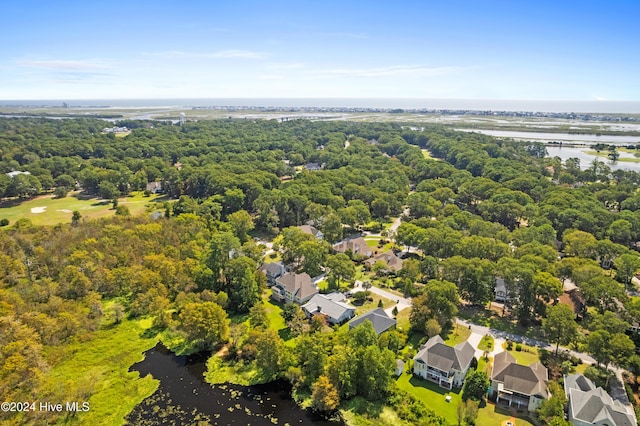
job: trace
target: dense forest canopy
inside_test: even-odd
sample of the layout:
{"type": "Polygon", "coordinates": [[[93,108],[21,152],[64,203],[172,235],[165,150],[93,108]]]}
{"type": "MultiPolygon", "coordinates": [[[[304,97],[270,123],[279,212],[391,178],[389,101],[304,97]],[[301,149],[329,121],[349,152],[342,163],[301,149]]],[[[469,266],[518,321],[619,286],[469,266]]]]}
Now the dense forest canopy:
{"type": "Polygon", "coordinates": [[[292,346],[270,328],[261,309],[267,279],[258,269],[264,254],[251,235],[268,235],[290,267],[313,276],[328,268],[331,285],[339,289],[342,281],[351,280],[361,259],[333,253],[330,244],[362,229],[381,230],[383,221],[407,213],[393,238],[399,246],[419,249],[391,282],[407,295],[415,296],[411,316],[412,332],[428,334],[431,327],[448,328],[461,302],[483,305],[492,300],[496,276],[503,278],[513,299],[511,308],[520,324],[538,324],[546,319],[549,305],[562,293],[562,281],[570,279],[579,286],[590,309],[585,326],[597,336],[605,334],[621,345],[617,353],[600,351],[594,338],[582,343],[604,364],[640,365],[629,351],[625,328],[639,320],[640,304],[632,294],[632,279],[640,264],[634,245],[640,238],[639,174],[610,170],[602,162],[582,171],[577,160],[544,159],[544,146],[499,140],[479,134],[456,132],[435,126],[418,131],[395,124],[336,122],[227,120],[191,122],[181,126],[149,121],[125,123],[134,130],[124,138],[102,133],[105,121],[89,119],[0,119],[0,195],[14,201],[50,192],[61,198],[73,189],[110,200],[159,182],[166,194],[165,215],[159,218],[118,216],[99,220],[80,220],[51,227],[37,227],[24,218],[0,231],[0,390],[2,400],[33,399],[65,400],[67,391],[47,378],[57,362],[50,349],[89,340],[100,327],[115,327],[126,318],[152,318],[154,330],[181,341],[181,352],[228,347],[232,357],[256,364],[263,380],[286,377],[300,393],[308,392],[319,409],[329,410],[356,396],[387,401],[409,422],[422,417],[427,425],[443,421],[414,400],[410,409],[400,407],[405,399],[389,380],[407,337],[406,330],[377,335],[367,327],[331,332],[322,324],[301,325],[298,311],[291,307],[285,320],[296,336],[292,346]],[[293,227],[311,222],[325,233],[325,241],[320,242],[293,227]],[[612,314],[623,326],[611,330],[601,318],[612,314]],[[241,328],[248,314],[250,329],[241,328]],[[438,159],[424,158],[423,149],[438,159]],[[12,171],[29,172],[10,177],[12,171]]]}

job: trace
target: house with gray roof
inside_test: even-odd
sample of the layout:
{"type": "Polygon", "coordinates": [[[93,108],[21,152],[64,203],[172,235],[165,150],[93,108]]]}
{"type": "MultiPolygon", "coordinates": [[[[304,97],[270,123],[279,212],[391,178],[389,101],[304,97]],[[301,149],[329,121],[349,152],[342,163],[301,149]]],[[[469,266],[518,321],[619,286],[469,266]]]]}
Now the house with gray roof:
{"type": "Polygon", "coordinates": [[[436,335],[428,340],[421,348],[414,358],[413,374],[433,382],[446,389],[451,389],[454,387],[462,387],[467,372],[470,367],[475,354],[475,350],[469,342],[464,342],[453,347],[446,345],[440,336],[436,335]]]}
{"type": "Polygon", "coordinates": [[[313,284],[309,275],[305,273],[300,274],[292,273],[287,273],[276,279],[276,284],[271,288],[272,292],[271,297],[278,302],[289,303],[303,304],[310,300],[318,291],[317,287],[313,284]]]}
{"type": "Polygon", "coordinates": [[[388,330],[395,328],[396,324],[396,320],[394,318],[390,318],[384,310],[383,308],[377,308],[353,319],[349,323],[349,329],[356,327],[366,321],[370,321],[371,322],[376,333],[379,335],[388,330]]]}
{"type": "Polygon", "coordinates": [[[593,382],[581,374],[564,375],[564,387],[565,393],[568,399],[568,419],[574,426],[586,426],[590,425],[605,426],[633,426],[637,424],[635,414],[633,408],[629,405],[622,404],[620,401],[614,400],[604,389],[595,386],[593,382]]]}
{"type": "Polygon", "coordinates": [[[309,234],[314,236],[318,241],[322,241],[323,239],[323,233],[319,230],[313,226],[309,225],[302,225],[297,227],[306,234],[309,234]]]}
{"type": "Polygon", "coordinates": [[[494,289],[495,301],[505,303],[510,299],[508,290],[505,283],[504,279],[497,277],[495,279],[495,285],[494,289]]]}
{"type": "Polygon", "coordinates": [[[271,286],[275,285],[277,279],[286,273],[286,268],[282,262],[273,262],[271,263],[266,263],[259,267],[259,270],[263,272],[267,279],[267,285],[271,286]]]}
{"type": "Polygon", "coordinates": [[[366,240],[362,237],[353,238],[344,240],[337,243],[332,246],[335,251],[340,253],[344,253],[350,251],[355,255],[370,257],[373,255],[373,250],[367,244],[366,240]]]}
{"type": "Polygon", "coordinates": [[[346,299],[342,293],[335,292],[327,295],[321,294],[315,294],[308,302],[301,306],[307,317],[311,318],[317,315],[323,315],[329,324],[341,324],[352,318],[355,314],[355,307],[346,303],[346,299]]]}
{"type": "Polygon", "coordinates": [[[491,376],[491,395],[496,398],[496,403],[504,403],[509,405],[509,407],[526,408],[532,412],[536,410],[544,399],[548,399],[550,395],[547,387],[548,375],[547,368],[543,366],[539,361],[527,366],[517,364],[515,358],[507,351],[503,351],[495,356],[491,376]]]}

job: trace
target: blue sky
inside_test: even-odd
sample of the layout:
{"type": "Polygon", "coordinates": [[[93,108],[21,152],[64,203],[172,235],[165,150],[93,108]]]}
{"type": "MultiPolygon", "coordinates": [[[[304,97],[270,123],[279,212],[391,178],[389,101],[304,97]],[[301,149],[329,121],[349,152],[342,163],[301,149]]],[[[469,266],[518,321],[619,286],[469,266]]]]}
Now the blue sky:
{"type": "Polygon", "coordinates": [[[527,2],[509,1],[314,1],[196,1],[184,2],[144,1],[20,1],[3,4],[0,32],[0,99],[61,99],[291,97],[439,98],[569,100],[640,100],[640,34],[637,29],[640,1],[547,1],[527,2]]]}

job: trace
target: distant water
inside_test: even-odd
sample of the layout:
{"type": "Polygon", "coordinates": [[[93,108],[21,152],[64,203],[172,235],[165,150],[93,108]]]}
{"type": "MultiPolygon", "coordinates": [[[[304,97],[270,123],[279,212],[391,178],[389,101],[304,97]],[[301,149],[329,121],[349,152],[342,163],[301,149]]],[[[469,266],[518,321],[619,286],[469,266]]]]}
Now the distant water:
{"type": "Polygon", "coordinates": [[[146,107],[159,108],[164,107],[169,108],[230,106],[235,107],[267,107],[284,108],[288,107],[299,108],[382,108],[468,110],[495,111],[508,111],[580,113],[609,113],[640,114],[640,101],[559,101],[480,99],[430,99],[408,98],[205,98],[200,99],[93,99],[75,100],[71,99],[49,100],[0,100],[0,106],[61,106],[64,101],[70,106],[128,108],[141,108],[146,107]]]}

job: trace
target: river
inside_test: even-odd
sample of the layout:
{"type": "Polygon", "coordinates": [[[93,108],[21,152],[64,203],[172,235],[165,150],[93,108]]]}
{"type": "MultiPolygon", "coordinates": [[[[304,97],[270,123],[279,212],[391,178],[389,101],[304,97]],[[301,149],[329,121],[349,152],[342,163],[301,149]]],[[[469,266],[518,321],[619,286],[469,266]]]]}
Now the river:
{"type": "Polygon", "coordinates": [[[203,374],[206,369],[207,355],[176,356],[160,343],[155,347],[147,351],[143,361],[132,366],[131,370],[138,371],[142,377],[150,374],[161,382],[157,391],[138,405],[126,419],[128,424],[145,425],[177,424],[184,425],[203,423],[217,425],[303,425],[344,426],[343,422],[326,420],[310,411],[299,408],[290,396],[291,389],[287,382],[279,381],[249,387],[229,384],[212,386],[204,381],[203,374]]]}
{"type": "Polygon", "coordinates": [[[480,133],[500,138],[510,138],[518,140],[530,140],[544,142],[556,141],[557,142],[568,142],[588,144],[604,143],[609,144],[618,144],[623,145],[636,144],[640,143],[640,136],[612,135],[578,134],[560,133],[531,132],[523,131],[488,130],[478,129],[455,129],[460,131],[480,133]]]}

